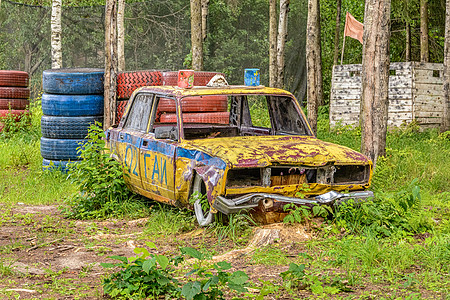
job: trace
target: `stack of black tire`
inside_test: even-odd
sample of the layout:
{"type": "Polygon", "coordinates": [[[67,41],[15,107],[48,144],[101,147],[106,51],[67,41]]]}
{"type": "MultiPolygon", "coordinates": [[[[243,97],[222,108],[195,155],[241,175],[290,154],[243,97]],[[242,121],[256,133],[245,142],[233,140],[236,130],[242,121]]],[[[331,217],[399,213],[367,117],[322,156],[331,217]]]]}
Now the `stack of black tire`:
{"type": "Polygon", "coordinates": [[[103,122],[103,113],[104,103],[103,94],[104,88],[103,81],[104,71],[101,69],[54,69],[43,72],[43,85],[44,93],[42,97],[42,105],[43,115],[41,121],[41,130],[42,134],[41,143],[41,154],[43,158],[43,163],[44,169],[59,169],[65,172],[68,164],[80,160],[78,148],[87,141],[86,138],[89,126],[96,121],[103,122]]]}
{"type": "MultiPolygon", "coordinates": [[[[23,115],[30,113],[26,109],[29,104],[30,91],[28,87],[29,77],[27,72],[11,70],[0,70],[0,118],[11,116],[13,117],[15,121],[19,121],[23,115]]],[[[0,121],[0,132],[4,128],[0,121]]]]}

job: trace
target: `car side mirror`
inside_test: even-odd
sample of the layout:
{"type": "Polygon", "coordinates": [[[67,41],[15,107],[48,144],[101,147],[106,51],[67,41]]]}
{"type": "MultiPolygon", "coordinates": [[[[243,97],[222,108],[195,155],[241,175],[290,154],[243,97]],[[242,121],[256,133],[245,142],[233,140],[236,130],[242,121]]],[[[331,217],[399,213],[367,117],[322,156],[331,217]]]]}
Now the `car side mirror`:
{"type": "Polygon", "coordinates": [[[164,126],[162,127],[156,127],[155,130],[155,138],[158,139],[168,139],[177,141],[179,137],[179,135],[177,127],[171,126],[164,126]]]}

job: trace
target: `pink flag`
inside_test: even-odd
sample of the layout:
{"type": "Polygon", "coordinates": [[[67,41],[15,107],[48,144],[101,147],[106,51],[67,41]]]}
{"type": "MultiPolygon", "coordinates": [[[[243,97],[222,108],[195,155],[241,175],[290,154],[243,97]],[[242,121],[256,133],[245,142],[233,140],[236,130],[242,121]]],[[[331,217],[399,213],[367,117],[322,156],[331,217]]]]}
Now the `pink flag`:
{"type": "Polygon", "coordinates": [[[363,24],[355,19],[348,11],[346,14],[346,20],[345,25],[344,36],[348,36],[352,38],[356,39],[363,43],[363,24]]]}

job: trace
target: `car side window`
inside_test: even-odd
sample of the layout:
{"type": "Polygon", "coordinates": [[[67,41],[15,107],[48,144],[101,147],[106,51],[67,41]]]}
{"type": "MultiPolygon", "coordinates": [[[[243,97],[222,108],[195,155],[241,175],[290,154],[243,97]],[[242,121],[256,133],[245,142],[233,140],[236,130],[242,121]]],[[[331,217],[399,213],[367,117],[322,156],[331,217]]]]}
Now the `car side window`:
{"type": "Polygon", "coordinates": [[[144,132],[146,132],[149,120],[154,95],[150,94],[138,94],[135,98],[128,114],[126,122],[124,126],[125,129],[132,129],[144,132]]]}

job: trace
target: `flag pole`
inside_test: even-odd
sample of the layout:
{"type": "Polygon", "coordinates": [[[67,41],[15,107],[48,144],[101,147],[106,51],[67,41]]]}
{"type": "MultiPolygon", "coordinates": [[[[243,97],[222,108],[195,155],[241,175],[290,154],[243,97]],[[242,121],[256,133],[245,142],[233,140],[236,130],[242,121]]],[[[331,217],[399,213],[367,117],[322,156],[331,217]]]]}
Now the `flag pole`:
{"type": "Polygon", "coordinates": [[[344,52],[345,46],[345,42],[346,38],[345,33],[343,39],[343,44],[341,56],[341,66],[343,63],[344,52]]]}
{"type": "Polygon", "coordinates": [[[341,66],[343,63],[344,52],[345,46],[346,34],[347,24],[348,14],[349,14],[347,10],[346,15],[344,26],[344,29],[343,44],[341,56],[341,66]]]}

